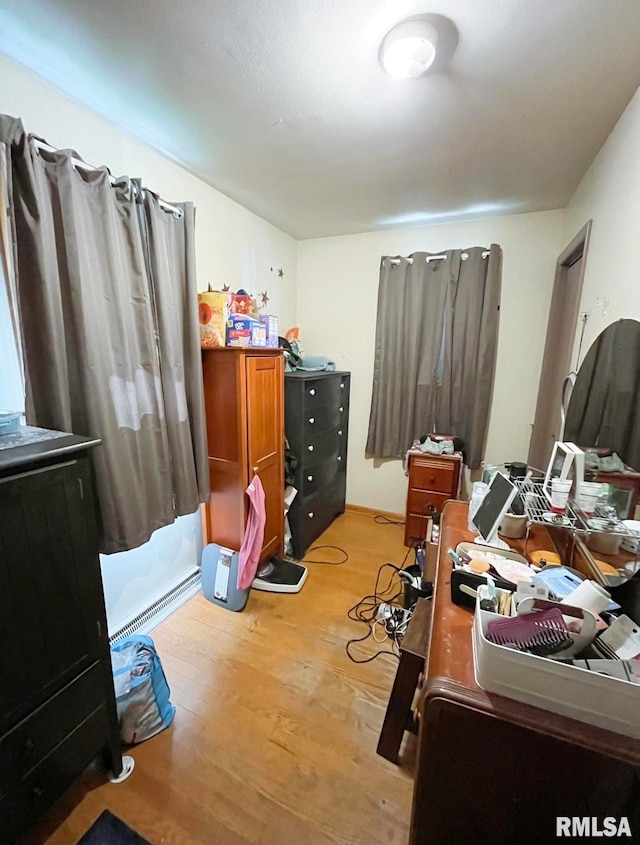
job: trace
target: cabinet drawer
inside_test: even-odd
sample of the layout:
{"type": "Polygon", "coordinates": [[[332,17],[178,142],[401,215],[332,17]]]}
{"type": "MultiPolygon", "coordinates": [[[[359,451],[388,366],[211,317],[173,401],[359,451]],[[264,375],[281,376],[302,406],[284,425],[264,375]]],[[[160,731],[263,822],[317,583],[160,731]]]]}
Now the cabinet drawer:
{"type": "Polygon", "coordinates": [[[312,435],[326,430],[340,427],[345,409],[344,405],[340,405],[335,404],[316,407],[310,409],[304,408],[305,412],[302,418],[302,430],[305,436],[312,435]]]}
{"type": "Polygon", "coordinates": [[[324,487],[332,482],[344,464],[344,458],[336,451],[320,462],[304,468],[297,473],[297,489],[301,498],[306,498],[315,494],[324,487]]]}
{"type": "Polygon", "coordinates": [[[293,552],[296,558],[301,559],[311,544],[331,523],[335,517],[344,512],[345,504],[346,474],[342,471],[331,484],[325,486],[315,495],[300,501],[295,500],[289,513],[289,518],[292,536],[293,552]]]}
{"type": "Polygon", "coordinates": [[[103,681],[99,664],[95,663],[6,734],[0,738],[0,797],[32,769],[79,724],[100,705],[104,698],[103,681]]]}
{"type": "Polygon", "coordinates": [[[43,813],[97,755],[104,744],[108,729],[104,707],[99,707],[80,724],[21,780],[13,779],[12,790],[0,799],[0,829],[3,843],[13,842],[17,833],[43,813]]]}
{"type": "Polygon", "coordinates": [[[414,459],[411,465],[409,487],[451,494],[450,497],[455,497],[457,490],[457,476],[460,462],[454,461],[423,461],[414,459]]]}
{"type": "Polygon", "coordinates": [[[304,394],[303,404],[305,411],[311,410],[323,405],[332,405],[338,407],[343,404],[344,397],[348,394],[348,386],[345,378],[341,376],[331,376],[305,381],[303,388],[304,394]]]}
{"type": "Polygon", "coordinates": [[[346,450],[347,432],[346,427],[341,426],[315,435],[309,435],[304,438],[301,457],[301,465],[305,468],[322,460],[329,457],[337,452],[341,455],[346,454],[346,450]]]}
{"type": "Polygon", "coordinates": [[[445,502],[453,497],[447,493],[435,493],[430,491],[416,490],[410,490],[407,502],[407,515],[429,516],[430,512],[429,504],[434,506],[438,513],[441,513],[445,502]]]}

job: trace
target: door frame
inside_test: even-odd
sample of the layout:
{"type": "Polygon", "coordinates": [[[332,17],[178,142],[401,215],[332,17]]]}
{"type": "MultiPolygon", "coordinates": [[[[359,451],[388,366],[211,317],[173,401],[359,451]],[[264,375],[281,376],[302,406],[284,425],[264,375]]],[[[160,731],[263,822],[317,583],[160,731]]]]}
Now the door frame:
{"type": "Polygon", "coordinates": [[[579,310],[585,272],[592,225],[589,219],[560,254],[557,259],[541,370],[527,463],[539,469],[545,469],[551,449],[545,459],[540,459],[546,448],[546,432],[553,428],[556,419],[559,425],[562,396],[559,390],[556,399],[549,397],[549,386],[560,367],[565,376],[569,374],[578,325],[579,310]],[[569,268],[582,258],[582,265],[571,295],[571,301],[567,302],[566,282],[569,268]],[[570,331],[563,335],[560,331],[561,325],[570,326],[570,331]],[[558,345],[558,337],[562,338],[561,348],[558,345]]]}

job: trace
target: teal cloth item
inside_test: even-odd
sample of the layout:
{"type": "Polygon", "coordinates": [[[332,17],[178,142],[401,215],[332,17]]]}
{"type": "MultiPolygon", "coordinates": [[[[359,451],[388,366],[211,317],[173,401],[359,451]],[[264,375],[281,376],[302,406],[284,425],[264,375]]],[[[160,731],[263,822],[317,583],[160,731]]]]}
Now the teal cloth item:
{"type": "Polygon", "coordinates": [[[335,361],[326,356],[320,355],[307,355],[302,357],[298,366],[298,370],[309,371],[335,371],[336,368],[335,361]]]}

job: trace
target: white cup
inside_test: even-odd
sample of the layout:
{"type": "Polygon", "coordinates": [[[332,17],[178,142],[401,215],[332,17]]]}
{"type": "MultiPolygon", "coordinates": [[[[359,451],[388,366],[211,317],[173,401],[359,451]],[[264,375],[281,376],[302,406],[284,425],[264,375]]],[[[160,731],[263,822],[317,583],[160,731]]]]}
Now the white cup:
{"type": "Polygon", "coordinates": [[[578,488],[577,503],[580,510],[587,514],[594,514],[598,498],[602,488],[602,484],[595,482],[581,482],[578,488]]]}
{"type": "Polygon", "coordinates": [[[572,485],[572,480],[562,480],[558,478],[553,478],[551,481],[551,509],[553,512],[560,513],[565,510],[572,485]]]}
{"type": "Polygon", "coordinates": [[[585,580],[573,591],[569,595],[562,599],[561,603],[591,611],[594,615],[598,615],[608,607],[612,600],[610,594],[600,585],[596,582],[591,580],[585,580]]]}

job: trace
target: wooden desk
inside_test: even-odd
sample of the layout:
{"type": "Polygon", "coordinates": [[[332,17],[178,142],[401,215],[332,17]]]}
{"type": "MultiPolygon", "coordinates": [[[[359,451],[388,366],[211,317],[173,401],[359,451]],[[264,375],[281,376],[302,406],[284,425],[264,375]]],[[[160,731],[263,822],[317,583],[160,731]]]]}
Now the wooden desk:
{"type": "Polygon", "coordinates": [[[555,841],[557,816],[629,817],[635,841],[640,841],[640,786],[637,767],[640,763],[640,742],[484,691],[475,684],[471,640],[472,612],[452,604],[450,597],[451,565],[446,550],[471,537],[467,529],[467,503],[452,501],[445,505],[441,528],[441,540],[431,625],[430,647],[420,710],[420,727],[410,842],[414,845],[444,845],[448,843],[545,843],[555,841]]]}

